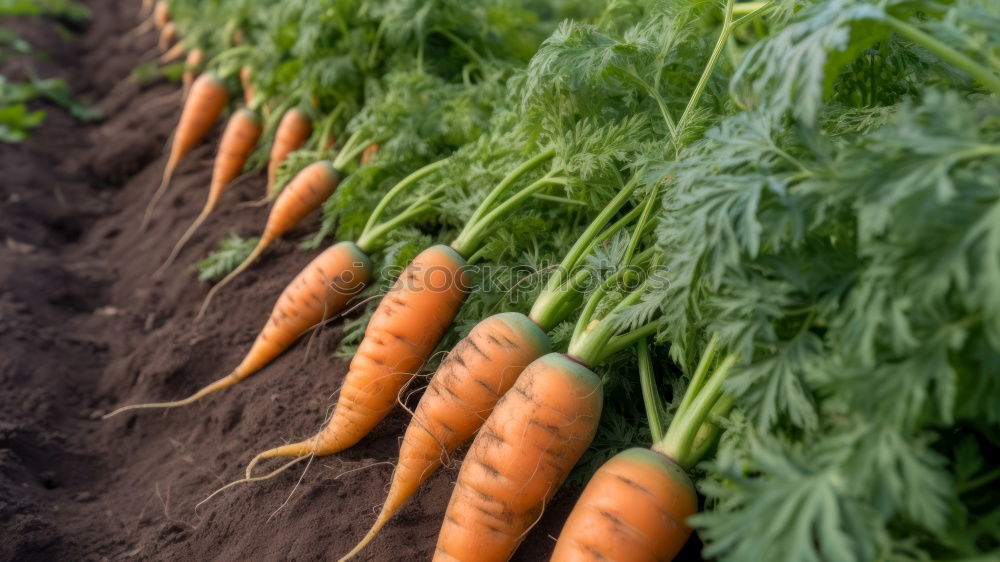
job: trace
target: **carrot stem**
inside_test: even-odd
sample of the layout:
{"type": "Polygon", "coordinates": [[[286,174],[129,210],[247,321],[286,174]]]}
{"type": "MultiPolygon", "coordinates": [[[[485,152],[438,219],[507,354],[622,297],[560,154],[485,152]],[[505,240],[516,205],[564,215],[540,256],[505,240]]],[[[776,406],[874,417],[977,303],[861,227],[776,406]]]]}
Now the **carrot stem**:
{"type": "Polygon", "coordinates": [[[661,397],[656,387],[647,338],[642,338],[637,346],[638,362],[641,388],[647,419],[653,442],[660,442],[665,436],[665,429],[664,417],[666,410],[661,397]]]}
{"type": "Polygon", "coordinates": [[[536,192],[548,186],[565,183],[569,180],[554,176],[560,170],[552,170],[546,175],[525,187],[475,222],[468,223],[463,231],[450,246],[463,257],[472,255],[478,248],[490,227],[536,192]]]}
{"type": "Polygon", "coordinates": [[[687,471],[700,459],[693,453],[692,446],[703,425],[723,395],[722,386],[736,359],[736,355],[728,355],[702,386],[686,394],[694,397],[683,414],[675,417],[670,426],[664,439],[654,444],[653,449],[664,454],[673,459],[687,471]]]}
{"type": "Polygon", "coordinates": [[[413,172],[404,178],[386,193],[372,212],[359,238],[364,238],[368,232],[375,228],[377,221],[391,201],[400,193],[412,184],[432,173],[446,164],[450,158],[445,158],[427,165],[413,172]]]}
{"type": "Polygon", "coordinates": [[[549,149],[526,161],[510,172],[498,183],[477,208],[469,219],[466,225],[466,229],[468,229],[478,222],[481,217],[488,212],[493,205],[520,176],[555,156],[555,149],[549,149]]]}

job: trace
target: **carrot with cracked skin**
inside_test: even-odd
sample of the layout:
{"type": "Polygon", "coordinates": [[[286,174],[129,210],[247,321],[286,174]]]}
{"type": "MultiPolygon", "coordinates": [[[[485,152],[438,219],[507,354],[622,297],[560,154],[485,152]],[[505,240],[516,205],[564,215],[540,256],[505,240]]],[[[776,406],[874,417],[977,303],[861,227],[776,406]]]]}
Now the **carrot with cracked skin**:
{"type": "Polygon", "coordinates": [[[465,270],[466,262],[459,254],[447,246],[437,245],[421,252],[404,270],[381,302],[367,326],[363,340],[352,360],[333,413],[326,427],[313,437],[300,442],[274,448],[257,455],[247,468],[248,477],[259,460],[281,456],[329,455],[353,446],[372,430],[395,406],[399,392],[426,360],[452,322],[467,293],[469,280],[465,270]]]}
{"type": "MultiPolygon", "coordinates": [[[[474,255],[492,228],[532,194],[548,186],[563,182],[554,169],[505,199],[508,190],[523,175],[553,158],[556,152],[552,148],[536,155],[513,169],[488,194],[450,246],[434,246],[422,252],[405,270],[393,289],[380,303],[366,330],[364,338],[353,360],[334,412],[326,428],[313,438],[297,443],[271,449],[256,456],[247,468],[247,479],[251,479],[252,470],[260,460],[281,456],[329,455],[354,445],[391,411],[397,401],[399,392],[428,358],[464,301],[467,289],[464,257],[474,255]],[[435,282],[435,269],[441,279],[435,282]],[[427,270],[435,260],[437,265],[427,270]]],[[[409,210],[380,226],[374,227],[380,212],[384,211],[385,199],[376,208],[358,241],[359,246],[368,247],[369,241],[379,238],[401,221],[423,213],[437,191],[432,189],[409,210]]],[[[446,159],[416,171],[387,193],[387,198],[418,177],[444,165],[446,159]]],[[[358,146],[357,136],[345,143],[344,153],[358,146]]]]}
{"type": "Polygon", "coordinates": [[[655,442],[650,449],[634,448],[620,453],[606,462],[591,478],[563,527],[551,559],[557,562],[619,560],[650,562],[672,560],[680,551],[692,532],[686,520],[697,511],[697,499],[694,487],[687,473],[712,447],[721,430],[715,420],[727,413],[732,406],[732,398],[723,393],[723,384],[736,358],[732,355],[726,357],[714,368],[718,339],[714,336],[707,346],[669,425],[664,432],[662,414],[667,409],[657,393],[647,344],[644,340],[639,347],[639,371],[650,430],[655,442]]]}
{"type": "Polygon", "coordinates": [[[566,522],[551,559],[555,562],[617,560],[652,562],[672,559],[681,549],[692,532],[684,521],[697,511],[697,499],[691,480],[677,463],[664,455],[648,449],[634,448],[620,453],[605,463],[592,477],[566,522]]]}
{"type": "Polygon", "coordinates": [[[632,210],[610,227],[604,228],[628,200],[639,182],[629,183],[605,208],[585,230],[566,254],[537,298],[529,316],[511,312],[494,315],[477,324],[442,362],[419,402],[401,444],[399,458],[386,500],[373,526],[358,544],[341,561],[348,559],[360,552],[413,494],[446,460],[454,450],[473,437],[497,403],[528,364],[549,352],[550,344],[546,332],[564,320],[578,301],[580,283],[590,275],[580,267],[591,249],[602,240],[607,240],[637,217],[641,209],[632,210]]]}
{"type": "Polygon", "coordinates": [[[278,194],[275,185],[275,178],[279,167],[287,158],[290,153],[302,147],[312,133],[312,123],[308,116],[298,108],[291,108],[283,116],[276,130],[269,157],[267,176],[268,180],[266,190],[268,201],[273,200],[278,194]]]}
{"type": "Polygon", "coordinates": [[[260,118],[256,113],[248,109],[244,108],[234,113],[228,122],[219,145],[219,150],[216,157],[208,196],[203,209],[175,245],[167,259],[154,275],[158,276],[170,266],[186,243],[216,207],[224,191],[240,173],[258,142],[262,129],[260,118]]]}
{"type": "Polygon", "coordinates": [[[203,316],[217,292],[250,266],[271,244],[298,224],[307,214],[316,209],[334,192],[340,180],[340,174],[329,161],[321,161],[309,165],[297,174],[281,192],[270,211],[264,230],[257,245],[248,257],[235,269],[210,289],[197,315],[197,320],[203,316]]]}
{"type": "Polygon", "coordinates": [[[507,312],[492,316],[477,324],[469,334],[461,340],[442,362],[420,400],[403,438],[398,461],[387,498],[372,528],[355,548],[340,560],[346,560],[361,551],[415,492],[446,460],[453,451],[473,437],[499,400],[511,387],[528,364],[549,352],[550,345],[546,333],[522,313],[507,312]]]}
{"type": "Polygon", "coordinates": [[[105,418],[130,410],[148,408],[167,408],[187,405],[213,392],[232,386],[261,369],[291,346],[294,341],[324,320],[338,314],[352,297],[362,290],[371,278],[371,261],[354,243],[342,242],[330,247],[313,259],[281,293],[266,323],[243,360],[230,374],[203,388],[186,399],[172,402],[141,404],[123,407],[104,416],[105,418]]]}
{"type": "Polygon", "coordinates": [[[147,206],[140,228],[142,231],[147,226],[158,203],[166,191],[177,165],[205,136],[212,128],[228,102],[228,94],[223,83],[213,74],[204,74],[195,81],[185,102],[179,122],[174,134],[169,157],[164,170],[161,183],[147,206]]]}
{"type": "Polygon", "coordinates": [[[503,396],[472,444],[463,462],[446,511],[434,554],[434,561],[506,561],[540,517],[546,504],[559,488],[595,435],[602,408],[603,392],[600,378],[588,368],[562,354],[549,353],[528,366],[508,393],[503,396]]]}

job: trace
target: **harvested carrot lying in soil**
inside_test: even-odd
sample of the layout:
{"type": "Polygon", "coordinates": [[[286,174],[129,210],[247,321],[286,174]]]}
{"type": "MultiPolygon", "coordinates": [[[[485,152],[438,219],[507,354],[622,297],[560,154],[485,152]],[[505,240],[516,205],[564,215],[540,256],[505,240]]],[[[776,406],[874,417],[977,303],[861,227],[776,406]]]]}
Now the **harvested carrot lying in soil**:
{"type": "Polygon", "coordinates": [[[360,552],[427,478],[446,462],[450,453],[474,436],[499,400],[510,388],[524,369],[533,361],[549,352],[550,345],[546,333],[523,314],[510,312],[494,315],[479,323],[443,360],[421,399],[403,438],[398,461],[387,498],[374,525],[365,537],[344,559],[360,552]]]}
{"type": "Polygon", "coordinates": [[[248,476],[259,460],[280,456],[329,455],[353,446],[395,407],[399,391],[426,360],[452,322],[467,293],[469,280],[465,268],[465,260],[448,246],[438,245],[421,252],[404,270],[384,298],[368,324],[363,340],[351,363],[330,421],[320,433],[310,439],[265,451],[254,458],[247,470],[248,476]]]}
{"type": "Polygon", "coordinates": [[[653,562],[672,559],[681,549],[692,532],[684,521],[697,511],[697,499],[691,480],[678,464],[660,453],[648,449],[634,448],[620,453],[605,463],[592,477],[566,522],[551,558],[552,562],[564,562],[584,560],[615,560],[643,562],[653,562]]]}
{"type": "Polygon", "coordinates": [[[230,374],[207,386],[185,399],[172,402],[142,404],[123,407],[108,414],[105,418],[130,410],[145,408],[167,408],[187,405],[215,391],[229,387],[255,373],[281,354],[298,338],[323,321],[342,311],[347,302],[367,284],[371,277],[371,263],[367,256],[351,242],[342,242],[332,246],[311,261],[281,293],[266,323],[243,360],[230,374]]]}
{"type": "Polygon", "coordinates": [[[223,83],[213,74],[204,74],[195,81],[183,108],[179,123],[175,131],[168,160],[165,167],[161,183],[147,206],[140,229],[144,230],[152,216],[156,206],[166,191],[175,170],[181,159],[189,153],[205,136],[211,129],[221,114],[228,101],[228,94],[223,83]]]}
{"type": "Polygon", "coordinates": [[[507,561],[529,529],[540,517],[545,505],[557,491],[595,435],[602,408],[603,394],[600,378],[589,369],[562,354],[549,353],[528,366],[508,393],[503,396],[477,436],[464,460],[445,514],[434,555],[435,561],[507,561]]]}
{"type": "Polygon", "coordinates": [[[202,318],[215,294],[246,269],[275,241],[294,227],[310,212],[318,208],[335,190],[340,180],[339,173],[328,160],[311,164],[298,173],[281,192],[270,211],[264,230],[257,245],[248,257],[235,269],[211,288],[204,300],[197,317],[202,318]]]}
{"type": "Polygon", "coordinates": [[[255,112],[245,108],[235,112],[228,122],[219,145],[219,151],[215,161],[208,197],[202,210],[175,245],[167,259],[157,272],[157,276],[170,266],[190,238],[215,208],[225,190],[240,173],[257,144],[262,130],[260,118],[255,112]]]}
{"type": "Polygon", "coordinates": [[[290,153],[300,148],[305,144],[312,132],[312,123],[308,116],[302,111],[297,108],[291,108],[284,114],[276,130],[269,157],[267,173],[268,180],[266,190],[268,200],[273,200],[278,194],[275,185],[275,178],[279,167],[287,158],[290,153]]]}

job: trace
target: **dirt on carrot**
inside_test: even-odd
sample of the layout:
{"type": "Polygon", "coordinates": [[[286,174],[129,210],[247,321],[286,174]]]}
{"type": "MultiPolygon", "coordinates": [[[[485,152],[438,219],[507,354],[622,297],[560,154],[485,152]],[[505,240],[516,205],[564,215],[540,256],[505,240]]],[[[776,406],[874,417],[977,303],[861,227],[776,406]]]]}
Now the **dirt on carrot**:
{"type": "MultiPolygon", "coordinates": [[[[87,0],[95,16],[75,39],[64,40],[50,23],[22,20],[1,22],[51,56],[27,62],[42,76],[64,76],[79,98],[102,109],[108,119],[83,125],[56,108],[43,105],[49,116],[27,143],[0,146],[0,289],[0,536],[0,559],[35,560],[289,559],[322,560],[350,548],[368,529],[384,498],[409,415],[398,407],[356,446],[341,454],[312,462],[291,498],[306,463],[267,482],[228,490],[195,512],[194,506],[213,490],[239,476],[254,451],[315,433],[328,412],[348,366],[332,354],[342,333],[339,321],[303,338],[268,367],[267,376],[252,377],[212,399],[211,404],[161,413],[129,414],[101,422],[99,416],[130,396],[184,396],[241,361],[282,289],[319,251],[301,252],[295,246],[318,227],[316,213],[275,243],[257,264],[221,292],[201,324],[191,322],[209,286],[197,281],[190,267],[230,233],[257,236],[268,210],[228,204],[211,215],[165,279],[153,282],[149,274],[202,208],[222,123],[185,160],[146,234],[138,236],[138,219],[160,178],[167,156],[166,141],[179,116],[179,85],[161,81],[141,85],[128,77],[157,41],[156,32],[127,37],[140,6],[107,0],[87,0]]],[[[458,467],[439,469],[357,559],[361,560],[430,559],[458,467]]],[[[549,555],[577,491],[565,488],[555,497],[518,552],[514,560],[543,560],[549,555]]],[[[257,200],[265,187],[264,171],[232,186],[233,202],[257,200]]],[[[1,74],[18,79],[22,60],[0,64],[1,74]]],[[[420,392],[407,399],[408,408],[415,408],[420,392]]]]}

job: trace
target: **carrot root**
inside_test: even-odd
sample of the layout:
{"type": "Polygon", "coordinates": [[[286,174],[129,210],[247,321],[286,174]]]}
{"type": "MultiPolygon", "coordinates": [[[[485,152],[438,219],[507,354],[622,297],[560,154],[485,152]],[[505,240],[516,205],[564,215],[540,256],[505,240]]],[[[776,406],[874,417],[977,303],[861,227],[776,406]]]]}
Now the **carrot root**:
{"type": "Polygon", "coordinates": [[[242,378],[233,373],[214,382],[204,387],[188,397],[181,400],[166,402],[137,404],[121,407],[113,411],[102,416],[102,419],[107,419],[127,411],[142,409],[168,409],[187,405],[192,403],[213,392],[232,386],[241,380],[242,378]]]}
{"type": "Polygon", "coordinates": [[[204,504],[211,500],[212,498],[226,490],[240,484],[245,483],[263,481],[277,476],[308,457],[308,455],[293,459],[280,467],[265,475],[254,477],[248,476],[229,483],[216,490],[199,502],[194,506],[195,512],[204,504]]]}
{"type": "Polygon", "coordinates": [[[170,267],[183,248],[189,240],[207,218],[211,212],[212,208],[206,205],[192,224],[188,228],[174,246],[170,254],[163,264],[153,274],[154,279],[160,278],[165,271],[170,267]]]}
{"type": "Polygon", "coordinates": [[[211,288],[205,298],[194,321],[199,321],[207,311],[210,304],[214,297],[221,289],[255,262],[255,261],[271,243],[272,240],[262,237],[250,255],[235,269],[211,288]]]}
{"type": "Polygon", "coordinates": [[[311,440],[286,445],[274,448],[260,453],[253,458],[248,465],[245,472],[246,478],[243,480],[250,481],[262,477],[253,477],[252,474],[255,467],[264,459],[287,456],[292,456],[296,458],[277,470],[281,470],[314,454],[315,446],[311,440]]]}
{"type": "Polygon", "coordinates": [[[147,206],[144,213],[142,221],[139,228],[139,232],[144,232],[148,226],[157,205],[164,195],[171,181],[177,163],[172,157],[167,163],[165,168],[163,177],[159,186],[147,206]]]}

